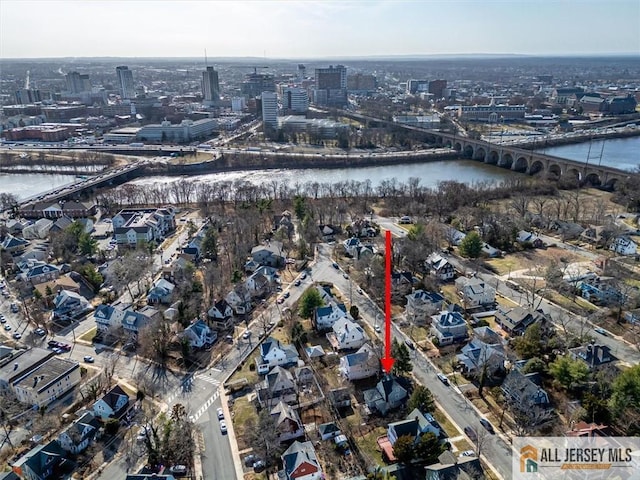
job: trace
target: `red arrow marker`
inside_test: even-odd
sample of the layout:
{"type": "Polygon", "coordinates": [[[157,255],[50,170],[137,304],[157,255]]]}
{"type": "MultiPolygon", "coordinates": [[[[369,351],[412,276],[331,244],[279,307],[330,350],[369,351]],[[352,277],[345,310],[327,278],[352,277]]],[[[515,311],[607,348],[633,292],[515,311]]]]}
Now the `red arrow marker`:
{"type": "Polygon", "coordinates": [[[387,230],[386,235],[385,262],[386,266],[385,285],[385,356],[381,359],[383,370],[388,374],[390,372],[394,364],[395,360],[391,355],[391,258],[392,254],[391,249],[391,231],[387,230]]]}

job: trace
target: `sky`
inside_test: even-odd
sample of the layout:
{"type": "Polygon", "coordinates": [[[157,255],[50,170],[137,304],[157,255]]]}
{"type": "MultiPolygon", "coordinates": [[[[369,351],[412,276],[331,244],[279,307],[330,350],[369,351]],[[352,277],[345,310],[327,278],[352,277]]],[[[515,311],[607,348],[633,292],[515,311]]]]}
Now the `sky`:
{"type": "Polygon", "coordinates": [[[318,1],[284,0],[227,1],[223,0],[0,0],[0,58],[91,57],[200,57],[206,48],[209,57],[325,58],[334,57],[464,54],[590,55],[605,54],[640,54],[640,0],[362,0],[318,1]]]}

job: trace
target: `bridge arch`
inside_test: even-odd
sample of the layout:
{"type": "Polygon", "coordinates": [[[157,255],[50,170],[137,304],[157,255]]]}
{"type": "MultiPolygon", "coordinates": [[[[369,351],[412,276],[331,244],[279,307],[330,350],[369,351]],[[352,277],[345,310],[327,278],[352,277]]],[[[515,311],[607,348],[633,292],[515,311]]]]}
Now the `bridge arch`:
{"type": "Polygon", "coordinates": [[[548,168],[548,173],[550,178],[554,178],[556,179],[560,178],[562,174],[561,167],[557,164],[551,164],[548,168]]]}
{"type": "Polygon", "coordinates": [[[592,186],[600,186],[601,184],[601,180],[599,174],[596,172],[589,172],[585,177],[585,183],[586,183],[592,186]]]}
{"type": "Polygon", "coordinates": [[[474,156],[474,150],[472,146],[470,145],[466,145],[463,150],[462,153],[465,158],[473,158],[474,156]]]}
{"type": "Polygon", "coordinates": [[[497,165],[499,160],[499,153],[495,150],[491,150],[488,154],[485,159],[485,162],[489,164],[497,165]]]}
{"type": "Polygon", "coordinates": [[[617,177],[611,177],[604,183],[604,187],[610,190],[615,190],[619,180],[617,177]]]}
{"type": "Polygon", "coordinates": [[[529,169],[529,173],[530,175],[534,175],[542,171],[544,171],[544,165],[541,160],[537,160],[533,161],[529,169]]]}
{"type": "Polygon", "coordinates": [[[504,153],[500,158],[498,162],[498,166],[509,169],[511,169],[513,165],[513,156],[509,153],[504,153]]]}
{"type": "Polygon", "coordinates": [[[454,150],[461,152],[462,150],[462,144],[458,142],[456,142],[454,146],[454,150]]]}
{"type": "Polygon", "coordinates": [[[513,165],[512,169],[518,172],[522,172],[523,173],[527,171],[528,167],[528,162],[527,158],[523,157],[522,157],[517,158],[517,159],[513,165]]]}
{"type": "Polygon", "coordinates": [[[567,168],[565,171],[565,176],[569,178],[568,179],[580,181],[582,176],[580,171],[576,168],[567,168]]]}
{"type": "Polygon", "coordinates": [[[475,150],[473,154],[473,159],[483,161],[485,161],[487,157],[487,153],[485,149],[480,146],[475,149],[475,150]]]}

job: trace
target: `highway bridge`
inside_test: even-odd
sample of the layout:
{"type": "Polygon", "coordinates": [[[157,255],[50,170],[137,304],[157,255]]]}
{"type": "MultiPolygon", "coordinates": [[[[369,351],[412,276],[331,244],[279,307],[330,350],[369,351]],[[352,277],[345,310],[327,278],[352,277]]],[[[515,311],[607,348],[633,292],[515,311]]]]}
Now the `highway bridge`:
{"type": "Polygon", "coordinates": [[[617,182],[630,176],[630,172],[612,167],[585,162],[580,162],[550,155],[523,148],[527,146],[535,147],[535,142],[529,142],[517,145],[510,145],[500,142],[490,142],[454,133],[450,133],[426,129],[349,112],[341,111],[340,114],[352,119],[357,120],[369,125],[376,124],[412,131],[422,135],[425,142],[440,147],[452,148],[464,157],[511,170],[532,175],[541,173],[551,178],[562,179],[572,179],[595,186],[603,186],[609,188],[613,188],[617,182]]]}
{"type": "Polygon", "coordinates": [[[89,177],[69,185],[56,188],[50,191],[38,194],[22,200],[19,204],[20,208],[37,203],[46,202],[53,202],[65,199],[79,198],[81,194],[90,191],[103,187],[120,184],[136,177],[147,162],[146,160],[132,162],[129,164],[104,170],[97,175],[89,177]]]}

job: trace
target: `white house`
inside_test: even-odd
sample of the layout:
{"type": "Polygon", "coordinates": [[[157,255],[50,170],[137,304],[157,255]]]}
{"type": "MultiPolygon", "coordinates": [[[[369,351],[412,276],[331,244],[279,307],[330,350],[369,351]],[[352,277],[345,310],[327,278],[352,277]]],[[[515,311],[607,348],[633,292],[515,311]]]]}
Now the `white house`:
{"type": "Polygon", "coordinates": [[[342,350],[359,348],[368,340],[368,336],[362,327],[350,319],[346,318],[341,318],[335,322],[332,328],[332,332],[327,333],[327,338],[335,350],[342,350]]]}
{"type": "Polygon", "coordinates": [[[200,319],[189,325],[183,332],[182,336],[188,340],[189,344],[192,348],[201,348],[212,345],[217,340],[217,333],[211,330],[207,324],[200,319]]]}
{"type": "Polygon", "coordinates": [[[464,319],[460,313],[456,311],[445,310],[436,315],[432,316],[432,321],[431,332],[438,340],[440,346],[447,345],[465,340],[468,336],[467,325],[464,319]]]}
{"type": "Polygon", "coordinates": [[[329,305],[321,307],[317,307],[314,313],[313,324],[316,330],[321,331],[331,329],[336,322],[341,319],[347,318],[346,306],[343,304],[336,304],[332,302],[329,305]]]}
{"type": "Polygon", "coordinates": [[[455,276],[455,267],[438,253],[434,252],[429,256],[425,262],[425,267],[431,274],[436,276],[439,280],[444,281],[452,280],[455,276]]]}
{"type": "Polygon", "coordinates": [[[57,357],[53,357],[14,381],[12,385],[18,401],[38,408],[46,407],[54,401],[62,397],[79,383],[81,379],[80,365],[77,362],[57,357]]]}
{"type": "Polygon", "coordinates": [[[634,241],[627,237],[617,237],[612,243],[609,248],[610,250],[615,252],[621,255],[635,255],[637,252],[637,245],[634,241]]]}
{"type": "Polygon", "coordinates": [[[129,404],[129,397],[120,386],[116,385],[100,399],[95,402],[93,406],[93,412],[104,420],[111,418],[120,418],[126,411],[129,404]]]}
{"type": "Polygon", "coordinates": [[[364,344],[357,352],[343,356],[340,360],[339,371],[342,376],[351,381],[367,378],[378,374],[380,370],[380,361],[369,344],[364,344]]]}
{"type": "Polygon", "coordinates": [[[233,323],[233,309],[226,300],[222,299],[214,304],[208,311],[207,314],[213,323],[214,327],[218,330],[226,330],[232,327],[233,323]]]}
{"type": "Polygon", "coordinates": [[[78,454],[87,448],[90,443],[94,438],[100,427],[100,423],[96,419],[92,412],[88,411],[60,434],[57,439],[60,445],[64,450],[74,454],[78,454]]]}
{"type": "Polygon", "coordinates": [[[485,305],[491,305],[495,303],[495,297],[496,293],[495,289],[482,279],[477,277],[468,278],[466,277],[460,277],[455,282],[456,288],[463,301],[464,308],[473,308],[485,305]]]}
{"type": "Polygon", "coordinates": [[[68,290],[60,290],[54,299],[53,303],[54,303],[53,315],[54,319],[70,319],[78,317],[94,309],[92,306],[81,294],[68,290]]]}
{"type": "Polygon", "coordinates": [[[298,355],[297,351],[293,345],[286,345],[277,340],[272,337],[267,337],[260,346],[260,365],[266,365],[270,368],[277,366],[292,364],[297,364],[298,360],[298,355]]]}
{"type": "Polygon", "coordinates": [[[164,304],[171,303],[172,299],[173,291],[175,289],[175,285],[163,278],[159,278],[159,279],[155,281],[147,296],[147,301],[150,303],[162,303],[164,304]]]}
{"type": "Polygon", "coordinates": [[[234,312],[238,315],[242,315],[251,311],[252,307],[251,301],[252,299],[251,293],[244,284],[237,284],[234,289],[229,292],[225,298],[226,302],[231,306],[234,312]]]}

